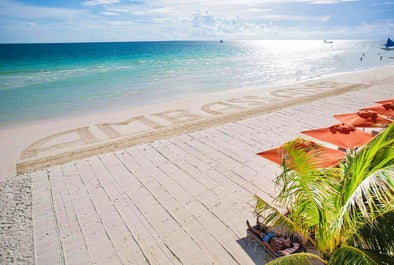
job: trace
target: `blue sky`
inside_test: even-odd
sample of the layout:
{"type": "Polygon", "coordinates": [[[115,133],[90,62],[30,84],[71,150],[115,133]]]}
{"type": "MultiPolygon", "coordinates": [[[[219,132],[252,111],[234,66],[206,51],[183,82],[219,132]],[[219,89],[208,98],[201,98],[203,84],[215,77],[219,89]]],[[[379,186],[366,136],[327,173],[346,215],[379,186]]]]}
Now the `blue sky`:
{"type": "Polygon", "coordinates": [[[0,0],[0,43],[39,42],[131,41],[158,40],[203,40],[278,39],[385,39],[389,36],[394,37],[394,0],[359,1],[355,0],[67,0],[0,0]]]}

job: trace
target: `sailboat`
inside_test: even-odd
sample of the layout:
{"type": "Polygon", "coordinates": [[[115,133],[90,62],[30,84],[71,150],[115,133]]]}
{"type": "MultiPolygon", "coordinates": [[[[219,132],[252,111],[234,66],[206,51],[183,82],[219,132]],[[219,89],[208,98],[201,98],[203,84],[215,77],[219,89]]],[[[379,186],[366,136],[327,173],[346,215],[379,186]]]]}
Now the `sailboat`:
{"type": "Polygon", "coordinates": [[[381,49],[386,50],[394,50],[394,42],[389,38],[388,38],[386,43],[384,48],[383,46],[381,49]]]}

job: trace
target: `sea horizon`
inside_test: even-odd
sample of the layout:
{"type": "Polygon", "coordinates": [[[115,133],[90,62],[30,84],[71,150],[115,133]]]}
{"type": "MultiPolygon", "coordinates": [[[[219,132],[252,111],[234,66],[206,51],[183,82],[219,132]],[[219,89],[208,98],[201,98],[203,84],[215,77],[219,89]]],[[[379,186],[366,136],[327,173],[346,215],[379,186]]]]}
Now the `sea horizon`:
{"type": "Polygon", "coordinates": [[[171,39],[149,40],[150,39],[142,40],[122,40],[100,41],[94,40],[74,41],[44,42],[0,42],[0,45],[37,44],[79,44],[88,43],[86,44],[95,43],[133,43],[148,42],[146,43],[153,42],[221,42],[219,41],[227,42],[231,42],[254,41],[325,41],[323,40],[332,41],[377,41],[386,42],[387,39],[377,38],[354,38],[344,39],[338,38],[316,39],[285,39],[287,38],[279,39],[230,39],[222,38],[224,39],[219,38],[215,39],[205,39],[171,39]]]}
{"type": "Polygon", "coordinates": [[[163,102],[193,94],[197,94],[255,88],[292,83],[342,73],[360,71],[394,64],[394,52],[380,50],[383,40],[330,40],[334,43],[325,43],[321,40],[284,40],[216,41],[148,41],[112,42],[34,43],[0,44],[0,128],[17,125],[21,123],[81,114],[97,113],[108,111],[126,109],[163,102]]]}

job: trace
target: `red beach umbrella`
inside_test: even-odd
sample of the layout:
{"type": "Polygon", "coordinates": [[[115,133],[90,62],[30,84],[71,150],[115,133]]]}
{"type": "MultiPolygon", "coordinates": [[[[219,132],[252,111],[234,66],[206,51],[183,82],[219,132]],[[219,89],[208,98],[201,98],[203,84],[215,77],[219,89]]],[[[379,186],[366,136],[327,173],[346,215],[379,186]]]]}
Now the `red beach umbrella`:
{"type": "MultiPolygon", "coordinates": [[[[311,152],[311,151],[315,152],[316,156],[314,157],[314,161],[319,168],[324,168],[333,167],[339,164],[339,160],[343,160],[346,154],[338,150],[333,149],[325,147],[314,142],[310,140],[306,140],[302,139],[299,144],[296,144],[296,148],[305,150],[307,152],[311,152]]],[[[261,152],[256,154],[267,159],[275,163],[280,165],[283,159],[285,159],[287,165],[291,164],[291,160],[283,147],[276,148],[261,152]]]]}
{"type": "Polygon", "coordinates": [[[394,98],[385,100],[377,101],[375,103],[383,104],[390,103],[394,103],[394,98]]]}
{"type": "Polygon", "coordinates": [[[366,144],[373,138],[372,134],[358,130],[354,126],[343,123],[339,124],[336,124],[332,126],[324,128],[320,128],[301,132],[302,133],[321,140],[338,146],[345,149],[352,148],[356,148],[362,146],[366,144]]]}
{"type": "Polygon", "coordinates": [[[384,127],[392,122],[389,118],[388,120],[385,116],[379,114],[374,111],[368,110],[360,110],[359,112],[346,114],[334,115],[334,119],[335,118],[341,122],[352,125],[352,126],[357,127],[384,127]]]}
{"type": "Polygon", "coordinates": [[[374,111],[379,114],[387,116],[392,117],[394,116],[394,102],[390,102],[382,104],[381,104],[365,108],[360,109],[363,110],[369,110],[374,111]]]}

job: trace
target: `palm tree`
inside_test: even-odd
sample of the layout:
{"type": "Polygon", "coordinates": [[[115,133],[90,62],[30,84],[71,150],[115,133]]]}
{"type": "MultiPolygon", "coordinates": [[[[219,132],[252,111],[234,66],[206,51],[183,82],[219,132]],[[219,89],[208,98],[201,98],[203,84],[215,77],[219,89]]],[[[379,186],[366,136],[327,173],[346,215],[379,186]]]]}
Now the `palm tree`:
{"type": "Polygon", "coordinates": [[[393,264],[394,256],[394,121],[388,128],[378,135],[369,143],[358,151],[348,151],[345,161],[341,163],[339,168],[317,168],[314,156],[320,155],[295,148],[299,139],[286,143],[283,147],[288,157],[282,163],[283,172],[277,177],[276,184],[280,187],[280,191],[273,203],[281,205],[280,209],[273,206],[256,195],[256,215],[263,217],[267,224],[285,226],[289,231],[297,233],[310,242],[319,254],[305,253],[298,253],[273,260],[268,264],[311,264],[315,259],[325,264],[393,264]],[[291,209],[287,215],[282,213],[282,209],[291,209]]]}

